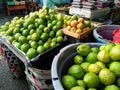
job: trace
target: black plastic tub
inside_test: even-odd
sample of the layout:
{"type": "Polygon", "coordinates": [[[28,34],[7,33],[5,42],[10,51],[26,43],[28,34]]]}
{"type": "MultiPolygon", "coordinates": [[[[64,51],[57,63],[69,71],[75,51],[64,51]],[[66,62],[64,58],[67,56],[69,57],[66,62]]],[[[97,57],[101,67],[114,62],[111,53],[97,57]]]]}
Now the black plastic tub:
{"type": "MultiPolygon", "coordinates": [[[[76,43],[68,45],[66,47],[62,48],[58,54],[54,57],[52,64],[51,71],[52,83],[55,90],[58,90],[59,87],[59,90],[65,90],[62,85],[61,80],[62,76],[66,74],[67,74],[67,72],[68,68],[74,64],[73,59],[73,57],[77,54],[76,49],[77,46],[81,44],[82,43],[76,43]]],[[[97,47],[101,46],[101,43],[87,43],[92,47],[97,47]]]]}

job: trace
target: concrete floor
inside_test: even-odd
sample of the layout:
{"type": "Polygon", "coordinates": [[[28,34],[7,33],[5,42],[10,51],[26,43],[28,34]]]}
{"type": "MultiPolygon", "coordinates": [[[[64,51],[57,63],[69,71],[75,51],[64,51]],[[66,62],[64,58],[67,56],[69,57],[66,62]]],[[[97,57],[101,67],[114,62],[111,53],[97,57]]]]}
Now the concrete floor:
{"type": "MultiPolygon", "coordinates": [[[[27,82],[25,78],[25,77],[18,79],[17,78],[13,79],[13,77],[7,64],[5,60],[3,58],[2,61],[2,65],[0,65],[0,90],[29,90],[27,82]]],[[[18,16],[23,16],[25,15],[16,14],[9,16],[8,16],[6,11],[5,8],[0,8],[0,25],[2,25],[6,24],[4,23],[13,19],[13,17],[18,16]]]]}

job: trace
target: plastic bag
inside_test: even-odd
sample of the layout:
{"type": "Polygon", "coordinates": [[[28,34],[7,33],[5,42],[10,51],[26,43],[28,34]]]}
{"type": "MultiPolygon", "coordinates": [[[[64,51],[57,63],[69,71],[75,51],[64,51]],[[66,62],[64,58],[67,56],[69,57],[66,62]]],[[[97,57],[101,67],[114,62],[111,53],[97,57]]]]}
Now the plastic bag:
{"type": "Polygon", "coordinates": [[[120,29],[114,29],[114,31],[112,33],[113,38],[113,42],[120,43],[120,29]]]}

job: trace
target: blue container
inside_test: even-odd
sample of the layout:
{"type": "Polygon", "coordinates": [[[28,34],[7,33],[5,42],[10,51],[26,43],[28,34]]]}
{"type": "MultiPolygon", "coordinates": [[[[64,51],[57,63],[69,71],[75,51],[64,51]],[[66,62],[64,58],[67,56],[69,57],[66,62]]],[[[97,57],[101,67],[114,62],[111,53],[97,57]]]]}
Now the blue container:
{"type": "Polygon", "coordinates": [[[70,0],[64,0],[68,3],[72,1],[70,0]]]}
{"type": "Polygon", "coordinates": [[[107,43],[113,40],[112,33],[114,29],[120,29],[120,25],[103,25],[98,27],[94,30],[93,31],[93,36],[95,37],[96,41],[96,42],[101,43],[107,43]]]}

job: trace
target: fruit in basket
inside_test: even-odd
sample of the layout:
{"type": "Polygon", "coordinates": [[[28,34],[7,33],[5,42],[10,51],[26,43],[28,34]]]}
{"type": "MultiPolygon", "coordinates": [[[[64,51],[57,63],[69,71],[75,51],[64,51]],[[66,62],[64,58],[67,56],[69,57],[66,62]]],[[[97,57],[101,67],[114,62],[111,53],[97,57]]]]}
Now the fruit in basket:
{"type": "Polygon", "coordinates": [[[68,71],[69,74],[73,76],[77,79],[82,79],[84,75],[84,73],[82,67],[79,65],[74,65],[70,67],[68,71]]]}
{"type": "Polygon", "coordinates": [[[98,86],[100,82],[99,83],[99,78],[95,73],[89,72],[87,73],[86,73],[83,79],[83,81],[84,81],[86,86],[90,88],[94,88],[98,86]]]}
{"type": "Polygon", "coordinates": [[[98,89],[92,88],[87,89],[90,90],[96,90],[98,89]]]}
{"type": "Polygon", "coordinates": [[[83,23],[79,23],[78,25],[77,23],[77,29],[83,29],[84,28],[84,24],[83,23]]]}
{"type": "Polygon", "coordinates": [[[84,22],[85,27],[91,27],[91,22],[87,20],[84,22]]]}
{"type": "MultiPolygon", "coordinates": [[[[85,89],[86,90],[114,90],[114,89],[117,90],[119,88],[120,84],[120,72],[119,74],[120,70],[120,61],[118,60],[114,60],[110,59],[110,54],[109,54],[113,47],[118,46],[120,45],[120,44],[116,44],[112,43],[102,44],[99,48],[98,47],[96,52],[96,47],[95,47],[95,52],[93,52],[94,50],[91,50],[93,48],[94,49],[94,47],[90,47],[90,53],[82,58],[86,61],[84,62],[79,63],[81,64],[74,62],[75,60],[74,58],[80,54],[77,52],[77,48],[81,45],[85,44],[87,43],[83,43],[81,44],[76,47],[76,51],[77,53],[73,58],[73,60],[74,64],[69,67],[68,70],[67,74],[71,75],[75,78],[76,78],[76,79],[77,85],[76,85],[70,88],[73,88],[79,85],[80,86],[84,87],[85,89]],[[96,62],[92,63],[90,63],[86,60],[87,56],[91,53],[95,53],[97,56],[99,55],[99,57],[97,57],[97,58],[96,62]],[[78,75],[77,75],[81,71],[81,70],[78,69],[78,68],[80,65],[83,72],[85,74],[81,77],[83,78],[77,78],[76,77],[76,76],[78,77],[78,75]],[[105,47],[103,48],[101,50],[101,47],[105,47]],[[73,68],[71,67],[76,66],[73,68]],[[107,51],[107,55],[106,53],[107,51]]],[[[79,62],[79,57],[78,60],[79,62]]],[[[94,58],[94,55],[93,56],[94,58]]]]}
{"type": "Polygon", "coordinates": [[[92,73],[98,74],[101,68],[100,69],[99,65],[95,64],[90,64],[88,67],[88,71],[90,72],[94,72],[92,73]]]}
{"type": "Polygon", "coordinates": [[[77,85],[80,86],[84,87],[85,89],[85,82],[82,80],[77,80],[77,85]]]}
{"type": "Polygon", "coordinates": [[[73,87],[77,85],[76,79],[71,75],[64,75],[62,78],[62,83],[64,87],[68,90],[73,87]]]}
{"type": "Polygon", "coordinates": [[[101,83],[105,85],[109,85],[114,83],[116,79],[116,77],[114,73],[108,69],[106,68],[102,69],[101,70],[99,73],[99,78],[101,83]]]}
{"type": "Polygon", "coordinates": [[[81,86],[75,86],[70,89],[71,90],[85,90],[85,88],[81,86]]]}
{"type": "Polygon", "coordinates": [[[32,48],[29,48],[26,54],[27,57],[31,59],[33,58],[38,54],[36,49],[32,48]]]}
{"type": "Polygon", "coordinates": [[[120,90],[118,86],[111,84],[113,85],[110,85],[106,86],[104,90],[120,90]]]}
{"type": "Polygon", "coordinates": [[[104,63],[108,63],[110,61],[109,52],[106,50],[101,50],[98,54],[97,56],[98,60],[104,62],[104,63]]]}
{"type": "Polygon", "coordinates": [[[110,51],[110,53],[109,53],[112,60],[120,60],[120,45],[115,45],[110,51]]]}
{"type": "Polygon", "coordinates": [[[113,73],[114,71],[114,74],[118,77],[120,77],[120,62],[114,61],[116,62],[112,62],[109,67],[109,68],[113,73]]]}
{"type": "Polygon", "coordinates": [[[81,64],[84,60],[85,59],[81,56],[79,55],[75,55],[77,56],[74,56],[74,63],[77,64],[81,64]]]}
{"type": "Polygon", "coordinates": [[[91,51],[91,47],[87,44],[83,43],[84,44],[80,44],[76,49],[77,53],[84,57],[88,55],[91,51]]]}
{"type": "MultiPolygon", "coordinates": [[[[64,40],[64,36],[62,31],[60,30],[62,29],[64,24],[63,22],[64,14],[54,12],[56,11],[46,8],[44,8],[38,11],[32,12],[27,15],[23,17],[15,17],[8,23],[7,23],[0,28],[0,33],[4,34],[7,38],[9,37],[8,41],[9,39],[12,45],[13,44],[16,42],[19,42],[21,45],[26,43],[29,44],[30,44],[30,48],[34,48],[35,50],[29,50],[27,51],[23,50],[23,47],[19,49],[25,53],[25,55],[29,57],[30,51],[34,51],[36,50],[38,53],[37,52],[34,56],[44,52],[49,49],[55,46],[59,43],[60,43],[64,40]],[[41,50],[41,49],[37,47],[44,46],[45,50],[41,50]],[[49,41],[49,45],[48,46],[48,41],[49,41]],[[54,39],[55,37],[56,39],[56,40],[54,39]],[[52,39],[50,40],[48,39],[52,39]],[[38,50],[36,49],[38,48],[38,50]]],[[[67,16],[66,19],[71,18],[71,17],[71,16],[67,16]]],[[[75,18],[76,17],[72,17],[73,18],[75,18]]],[[[67,21],[69,21],[68,19],[67,21]]]]}
{"type": "Polygon", "coordinates": [[[76,20],[73,20],[73,22],[72,20],[70,24],[71,26],[76,28],[79,22],[76,20]]]}
{"type": "Polygon", "coordinates": [[[87,55],[86,60],[86,61],[90,63],[94,63],[98,61],[97,56],[97,54],[93,52],[91,52],[87,55]]]}
{"type": "Polygon", "coordinates": [[[85,19],[84,21],[84,18],[80,17],[79,19],[78,17],[78,22],[80,23],[84,23],[85,19]]]}

